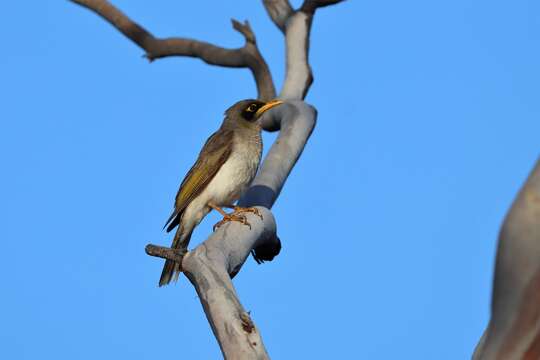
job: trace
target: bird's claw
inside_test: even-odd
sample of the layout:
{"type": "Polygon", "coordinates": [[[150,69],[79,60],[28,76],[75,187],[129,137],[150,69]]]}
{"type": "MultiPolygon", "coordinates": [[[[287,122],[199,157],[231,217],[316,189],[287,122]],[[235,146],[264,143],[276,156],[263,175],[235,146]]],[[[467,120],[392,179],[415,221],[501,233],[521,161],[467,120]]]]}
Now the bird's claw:
{"type": "Polygon", "coordinates": [[[253,213],[253,214],[258,216],[261,220],[263,220],[263,216],[262,215],[256,207],[251,207],[247,208],[235,206],[234,209],[234,214],[249,213],[253,213]]]}
{"type": "Polygon", "coordinates": [[[240,214],[234,213],[231,214],[228,214],[224,216],[222,220],[217,223],[213,226],[213,231],[214,231],[227,222],[234,221],[239,222],[243,224],[248,226],[251,231],[251,226],[249,222],[247,220],[246,216],[240,214]]]}
{"type": "Polygon", "coordinates": [[[257,208],[253,207],[246,208],[242,207],[235,206],[233,213],[225,215],[222,220],[217,223],[213,226],[213,231],[214,231],[227,222],[232,221],[236,221],[248,226],[251,231],[251,224],[248,222],[246,216],[242,213],[252,213],[257,216],[263,221],[263,217],[257,208]]]}

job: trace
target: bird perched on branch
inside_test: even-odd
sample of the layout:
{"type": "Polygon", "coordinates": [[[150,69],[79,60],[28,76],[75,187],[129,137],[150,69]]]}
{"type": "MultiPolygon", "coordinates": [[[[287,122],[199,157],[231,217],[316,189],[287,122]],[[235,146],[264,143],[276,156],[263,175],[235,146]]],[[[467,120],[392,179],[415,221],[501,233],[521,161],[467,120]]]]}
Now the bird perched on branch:
{"type": "MultiPolygon", "coordinates": [[[[213,229],[229,221],[238,221],[246,225],[250,226],[243,213],[250,212],[260,215],[256,208],[241,208],[233,205],[241,196],[253,179],[255,175],[260,162],[262,150],[261,128],[257,120],[268,110],[282,103],[279,99],[266,102],[255,100],[244,100],[236,103],[227,110],[221,127],[207,140],[200,153],[197,160],[185,177],[176,196],[175,209],[165,225],[168,233],[178,226],[172,245],[173,249],[186,250],[193,230],[212,209],[216,210],[223,215],[223,219],[215,225],[213,229]],[[234,209],[234,213],[228,214],[221,207],[226,207],[234,209]]],[[[173,278],[177,279],[180,271],[180,264],[170,260],[166,260],[159,283],[159,287],[168,284],[173,278]]]]}

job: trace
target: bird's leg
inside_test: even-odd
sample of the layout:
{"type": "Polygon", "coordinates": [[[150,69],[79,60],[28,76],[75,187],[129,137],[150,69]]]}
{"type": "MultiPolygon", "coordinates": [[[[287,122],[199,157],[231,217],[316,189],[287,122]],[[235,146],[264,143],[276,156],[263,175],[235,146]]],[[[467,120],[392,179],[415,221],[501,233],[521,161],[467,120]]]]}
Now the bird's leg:
{"type": "Polygon", "coordinates": [[[213,228],[214,231],[222,225],[230,221],[236,221],[248,226],[251,230],[251,226],[247,220],[246,216],[239,214],[238,214],[234,212],[230,214],[228,214],[222,209],[218,206],[210,202],[209,201],[208,206],[217,211],[223,216],[223,219],[214,225],[213,228]]]}
{"type": "Polygon", "coordinates": [[[233,205],[225,205],[224,207],[230,208],[233,209],[233,213],[236,214],[248,213],[252,213],[256,215],[262,220],[263,220],[263,216],[262,215],[256,207],[241,207],[233,205]]]}
{"type": "Polygon", "coordinates": [[[228,215],[223,209],[211,202],[210,203],[209,201],[208,206],[217,211],[224,217],[228,216],[228,215]]]}

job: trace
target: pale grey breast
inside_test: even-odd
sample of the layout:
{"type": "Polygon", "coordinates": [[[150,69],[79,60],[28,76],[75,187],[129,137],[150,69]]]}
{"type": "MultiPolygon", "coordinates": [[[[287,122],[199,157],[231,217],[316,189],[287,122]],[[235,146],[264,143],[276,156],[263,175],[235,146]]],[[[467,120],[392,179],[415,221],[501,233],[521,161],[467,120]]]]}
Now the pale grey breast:
{"type": "Polygon", "coordinates": [[[257,171],[262,152],[262,142],[260,133],[240,136],[235,136],[232,151],[229,157],[209,184],[205,192],[209,199],[218,205],[230,205],[240,198],[242,194],[253,179],[257,171]]]}

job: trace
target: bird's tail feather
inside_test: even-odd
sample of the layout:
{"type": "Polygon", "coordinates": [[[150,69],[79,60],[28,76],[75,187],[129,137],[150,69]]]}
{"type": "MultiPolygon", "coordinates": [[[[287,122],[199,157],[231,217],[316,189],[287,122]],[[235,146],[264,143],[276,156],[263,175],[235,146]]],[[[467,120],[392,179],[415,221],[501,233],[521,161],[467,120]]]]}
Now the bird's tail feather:
{"type": "Polygon", "coordinates": [[[163,227],[163,229],[167,228],[166,232],[170,232],[174,227],[178,225],[181,217],[182,216],[182,212],[180,212],[175,209],[175,210],[168,219],[163,227]]]}
{"type": "MultiPolygon", "coordinates": [[[[172,280],[177,281],[180,273],[180,264],[171,260],[166,260],[163,268],[161,276],[159,282],[159,287],[169,284],[172,280]]],[[[179,226],[175,235],[171,248],[176,249],[186,249],[190,239],[193,230],[189,231],[188,233],[184,233],[183,227],[179,226]]]]}

